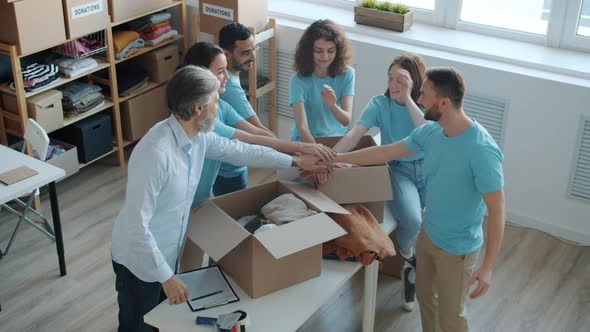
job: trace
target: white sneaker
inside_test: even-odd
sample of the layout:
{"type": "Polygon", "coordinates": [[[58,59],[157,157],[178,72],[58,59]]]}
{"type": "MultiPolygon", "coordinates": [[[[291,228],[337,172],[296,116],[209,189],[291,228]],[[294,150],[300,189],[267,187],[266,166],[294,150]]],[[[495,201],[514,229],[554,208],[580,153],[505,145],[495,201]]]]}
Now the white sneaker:
{"type": "Polygon", "coordinates": [[[403,265],[401,273],[402,285],[402,303],[405,310],[409,312],[413,311],[415,304],[415,270],[410,264],[406,263],[403,265]]]}

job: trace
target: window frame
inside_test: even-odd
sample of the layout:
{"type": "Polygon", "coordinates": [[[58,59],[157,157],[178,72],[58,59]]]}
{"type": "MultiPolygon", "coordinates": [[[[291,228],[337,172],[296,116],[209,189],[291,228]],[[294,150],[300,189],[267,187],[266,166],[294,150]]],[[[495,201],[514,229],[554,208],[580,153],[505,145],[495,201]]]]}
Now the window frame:
{"type": "MultiPolygon", "coordinates": [[[[524,42],[559,48],[586,52],[590,52],[590,37],[581,36],[577,35],[578,25],[581,14],[581,8],[584,0],[552,0],[551,9],[549,14],[547,31],[545,35],[540,35],[523,31],[514,30],[469,22],[461,21],[460,16],[462,5],[462,0],[435,0],[435,7],[433,11],[417,8],[412,8],[415,12],[415,18],[417,22],[429,24],[446,28],[524,42]]],[[[355,5],[360,4],[363,0],[317,0],[313,2],[321,2],[343,8],[348,8],[352,11],[355,5]]]]}

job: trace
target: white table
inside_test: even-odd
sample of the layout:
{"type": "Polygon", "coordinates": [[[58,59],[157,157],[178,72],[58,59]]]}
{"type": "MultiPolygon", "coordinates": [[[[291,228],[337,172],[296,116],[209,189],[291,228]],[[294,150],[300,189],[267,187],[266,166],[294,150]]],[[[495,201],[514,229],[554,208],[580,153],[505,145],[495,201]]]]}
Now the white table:
{"type": "Polygon", "coordinates": [[[0,183],[0,204],[3,204],[16,198],[30,194],[35,189],[48,184],[49,186],[50,200],[56,243],[60,272],[61,276],[66,276],[66,270],[63,241],[57,194],[55,186],[55,181],[66,175],[64,170],[2,145],[0,145],[0,174],[21,166],[26,166],[37,171],[38,174],[9,186],[0,183]]]}
{"type": "MultiPolygon", "coordinates": [[[[216,317],[220,314],[240,310],[247,311],[250,321],[249,331],[262,332],[277,332],[277,326],[280,326],[280,331],[295,331],[325,303],[341,287],[363,266],[359,263],[343,261],[323,260],[320,276],[278,291],[269,294],[257,299],[252,299],[229,277],[227,278],[241,300],[237,302],[202,311],[192,312],[187,304],[175,305],[169,305],[167,300],[163,302],[144,316],[145,322],[164,331],[210,332],[215,330],[210,326],[196,325],[196,316],[216,317]]],[[[372,332],[374,327],[378,270],[378,261],[365,268],[364,294],[363,301],[363,332],[372,332]]],[[[396,224],[388,208],[386,207],[384,221],[381,225],[388,234],[392,232],[396,224]]]]}

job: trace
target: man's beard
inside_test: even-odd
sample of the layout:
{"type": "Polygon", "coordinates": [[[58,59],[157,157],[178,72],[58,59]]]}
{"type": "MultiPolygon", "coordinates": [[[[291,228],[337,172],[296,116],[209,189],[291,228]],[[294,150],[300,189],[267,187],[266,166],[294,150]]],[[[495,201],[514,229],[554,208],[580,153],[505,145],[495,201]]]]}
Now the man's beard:
{"type": "Polygon", "coordinates": [[[208,116],[198,120],[199,128],[199,132],[207,133],[213,130],[215,123],[216,117],[214,116],[208,116]]]}
{"type": "Polygon", "coordinates": [[[249,71],[250,68],[250,64],[255,61],[253,60],[246,60],[246,61],[241,63],[236,61],[232,59],[232,66],[234,70],[245,71],[249,71]]]}
{"type": "Polygon", "coordinates": [[[438,112],[438,105],[433,105],[430,109],[426,109],[424,114],[424,118],[425,120],[438,122],[440,119],[442,114],[439,110],[438,112]]]}

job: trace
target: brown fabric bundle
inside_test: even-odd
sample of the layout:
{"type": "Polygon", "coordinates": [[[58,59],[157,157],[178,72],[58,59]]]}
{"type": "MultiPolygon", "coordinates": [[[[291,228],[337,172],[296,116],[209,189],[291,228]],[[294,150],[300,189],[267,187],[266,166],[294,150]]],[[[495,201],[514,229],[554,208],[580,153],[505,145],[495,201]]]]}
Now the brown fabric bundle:
{"type": "Polygon", "coordinates": [[[323,244],[323,254],[326,255],[335,252],[338,257],[343,260],[349,257],[354,257],[365,266],[369,265],[376,259],[379,261],[387,257],[395,255],[395,250],[392,241],[389,237],[383,230],[373,215],[367,208],[360,204],[341,205],[352,214],[348,215],[338,214],[328,214],[331,218],[348,232],[348,234],[323,244]]]}

